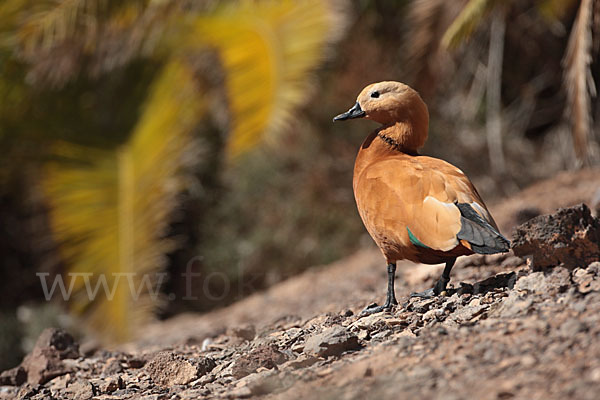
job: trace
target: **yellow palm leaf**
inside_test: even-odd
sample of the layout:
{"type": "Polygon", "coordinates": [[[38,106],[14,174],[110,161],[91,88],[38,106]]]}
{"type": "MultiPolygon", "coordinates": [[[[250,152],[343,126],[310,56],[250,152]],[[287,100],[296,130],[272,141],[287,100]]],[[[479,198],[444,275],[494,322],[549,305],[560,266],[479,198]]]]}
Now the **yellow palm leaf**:
{"type": "Polygon", "coordinates": [[[75,279],[72,306],[76,311],[94,310],[86,314],[92,328],[115,341],[131,338],[131,329],[148,320],[157,300],[154,293],[161,281],[156,274],[165,266],[165,254],[174,249],[174,243],[164,238],[170,215],[177,203],[175,197],[180,191],[183,162],[193,149],[191,134],[205,107],[194,87],[191,74],[182,63],[170,62],[154,85],[143,114],[127,144],[112,152],[66,145],[59,148],[59,155],[71,160],[71,163],[60,162],[52,165],[43,185],[52,208],[51,219],[54,232],[61,245],[62,254],[69,263],[71,276],[75,279]],[[94,299],[90,299],[89,287],[95,288],[100,279],[105,279],[113,296],[106,296],[102,288],[94,299]],[[92,274],[87,288],[82,274],[73,277],[73,273],[92,274]]]}
{"type": "Polygon", "coordinates": [[[251,148],[264,139],[272,140],[277,132],[290,121],[294,109],[306,99],[311,87],[310,75],[323,59],[328,44],[337,38],[342,28],[343,16],[333,2],[321,0],[243,2],[217,9],[213,14],[197,20],[191,45],[198,41],[216,48],[219,54],[226,73],[226,84],[232,122],[227,154],[234,157],[251,148]]]}

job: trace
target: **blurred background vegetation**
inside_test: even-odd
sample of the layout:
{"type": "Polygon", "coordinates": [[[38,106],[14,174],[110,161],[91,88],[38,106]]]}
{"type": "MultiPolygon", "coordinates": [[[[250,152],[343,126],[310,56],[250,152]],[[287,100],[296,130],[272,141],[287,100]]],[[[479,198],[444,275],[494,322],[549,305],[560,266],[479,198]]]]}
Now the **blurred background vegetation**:
{"type": "Polygon", "coordinates": [[[565,169],[597,163],[600,113],[594,84],[599,78],[600,0],[407,0],[203,1],[181,0],[5,0],[0,6],[0,218],[0,370],[15,365],[42,327],[60,323],[109,343],[131,339],[145,322],[187,311],[203,311],[219,307],[315,265],[326,264],[371,244],[355,210],[351,182],[353,162],[359,144],[373,126],[369,121],[332,125],[331,117],[347,109],[365,84],[382,80],[406,81],[422,93],[431,113],[430,138],[423,152],[457,164],[472,178],[488,202],[507,196],[532,182],[565,169]],[[146,289],[134,300],[125,281],[118,285],[112,302],[101,296],[89,302],[82,280],[76,281],[71,302],[45,302],[37,271],[54,275],[69,272],[93,272],[92,287],[104,273],[111,287],[113,274],[135,272],[138,286],[144,274],[168,273],[157,299],[146,289]],[[190,300],[184,273],[189,270],[201,275],[193,280],[195,300],[190,300]],[[209,278],[223,272],[229,281],[209,278]]]}

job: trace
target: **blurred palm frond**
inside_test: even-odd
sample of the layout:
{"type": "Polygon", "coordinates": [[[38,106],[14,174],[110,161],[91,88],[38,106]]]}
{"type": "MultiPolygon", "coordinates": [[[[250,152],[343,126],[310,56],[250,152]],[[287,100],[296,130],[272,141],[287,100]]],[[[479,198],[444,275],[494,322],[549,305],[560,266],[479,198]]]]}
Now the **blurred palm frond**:
{"type": "Polygon", "coordinates": [[[101,290],[94,300],[90,298],[83,279],[75,279],[72,307],[76,312],[92,311],[85,314],[92,329],[115,341],[123,340],[132,336],[131,329],[149,320],[158,300],[154,292],[161,283],[156,274],[166,265],[165,254],[174,249],[175,243],[165,237],[171,214],[177,204],[176,196],[181,190],[183,170],[186,160],[195,157],[192,134],[199,116],[203,115],[204,105],[193,82],[191,72],[180,62],[171,62],[164,69],[154,84],[141,117],[128,143],[112,151],[108,151],[65,144],[57,148],[57,154],[64,160],[52,163],[43,184],[52,209],[51,222],[56,238],[62,243],[61,250],[71,273],[91,273],[92,288],[96,287],[101,279],[106,279],[109,289],[115,291],[111,300],[101,290]],[[133,285],[131,289],[128,279],[132,279],[133,285]]]}
{"type": "Polygon", "coordinates": [[[582,0],[570,36],[565,56],[563,60],[564,74],[564,81],[568,99],[566,112],[572,125],[572,134],[575,153],[579,165],[589,164],[591,153],[592,129],[590,96],[596,96],[596,89],[590,67],[592,60],[592,21],[594,4],[593,0],[582,0]]]}
{"type": "Polygon", "coordinates": [[[85,63],[88,74],[95,78],[102,74],[124,65],[141,55],[148,56],[154,51],[160,35],[171,21],[170,16],[180,3],[176,0],[164,1],[126,0],[115,2],[104,0],[8,0],[0,6],[0,46],[9,49],[20,59],[30,64],[28,80],[35,83],[43,83],[53,87],[61,87],[69,81],[75,79],[85,63]]]}
{"type": "Polygon", "coordinates": [[[100,15],[108,8],[106,0],[44,0],[40,1],[22,0],[7,0],[0,8],[0,20],[2,24],[4,44],[17,46],[19,55],[27,59],[33,57],[41,51],[47,50],[64,41],[75,37],[79,40],[89,41],[97,31],[100,20],[100,15]]]}
{"type": "Polygon", "coordinates": [[[293,118],[293,110],[305,100],[310,92],[312,83],[310,75],[323,59],[328,45],[338,38],[342,27],[343,15],[334,7],[334,3],[320,0],[309,0],[300,2],[291,1],[246,3],[219,8],[214,14],[197,20],[194,39],[217,49],[227,77],[226,84],[232,122],[228,145],[228,156],[236,157],[264,140],[273,141],[276,135],[293,118]]]}

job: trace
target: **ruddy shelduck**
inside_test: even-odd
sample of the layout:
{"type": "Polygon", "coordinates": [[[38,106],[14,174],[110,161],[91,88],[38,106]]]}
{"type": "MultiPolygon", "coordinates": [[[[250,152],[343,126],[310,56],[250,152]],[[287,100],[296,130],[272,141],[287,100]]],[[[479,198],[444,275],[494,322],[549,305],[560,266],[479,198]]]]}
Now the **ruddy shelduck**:
{"type": "Polygon", "coordinates": [[[445,291],[450,278],[450,272],[458,256],[474,254],[491,254],[509,251],[510,242],[500,234],[497,226],[473,184],[460,169],[440,159],[419,155],[418,151],[424,144],[428,135],[429,115],[427,106],[416,91],[401,82],[386,81],[368,85],[359,95],[355,104],[350,110],[332,119],[338,121],[357,118],[365,118],[380,123],[381,127],[372,132],[361,145],[354,165],[353,188],[359,213],[366,228],[382,252],[387,262],[388,282],[386,302],[383,306],[373,305],[366,309],[366,313],[388,310],[397,304],[394,287],[396,261],[405,259],[415,262],[430,264],[445,263],[445,269],[434,287],[412,296],[429,297],[438,295],[445,291]]]}

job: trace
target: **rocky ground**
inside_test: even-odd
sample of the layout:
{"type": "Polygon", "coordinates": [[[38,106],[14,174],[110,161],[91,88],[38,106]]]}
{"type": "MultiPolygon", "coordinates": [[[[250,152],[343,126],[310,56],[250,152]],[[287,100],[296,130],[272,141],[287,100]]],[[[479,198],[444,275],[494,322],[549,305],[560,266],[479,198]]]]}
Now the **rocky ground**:
{"type": "MultiPolygon", "coordinates": [[[[330,399],[397,398],[490,399],[597,399],[600,392],[600,263],[597,258],[600,223],[580,207],[531,221],[519,232],[515,253],[539,252],[527,261],[511,253],[504,255],[463,257],[454,269],[448,295],[430,299],[408,298],[409,293],[431,287],[441,268],[399,262],[396,291],[401,304],[391,312],[362,316],[359,311],[374,300],[383,300],[386,277],[385,266],[376,250],[367,249],[329,266],[316,268],[226,308],[203,315],[184,315],[150,326],[136,341],[110,351],[78,344],[65,331],[46,330],[21,366],[0,374],[0,399],[178,399],[199,398],[330,399]]],[[[511,221],[582,201],[591,204],[600,182],[600,170],[588,175],[586,170],[561,183],[565,196],[553,195],[554,204],[545,196],[537,203],[535,187],[520,194],[521,207],[504,203],[493,210],[504,231],[511,221]]],[[[538,186],[538,198],[550,185],[544,182],[538,186]]]]}

